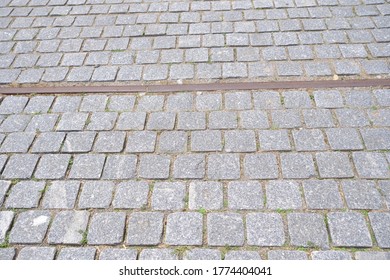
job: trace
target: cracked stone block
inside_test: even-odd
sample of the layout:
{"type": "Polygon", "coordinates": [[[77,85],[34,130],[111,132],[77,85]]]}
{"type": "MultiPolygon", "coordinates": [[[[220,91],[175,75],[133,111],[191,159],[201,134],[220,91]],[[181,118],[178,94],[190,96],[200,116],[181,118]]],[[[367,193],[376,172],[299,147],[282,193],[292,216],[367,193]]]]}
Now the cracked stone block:
{"type": "Polygon", "coordinates": [[[162,183],[155,183],[153,190],[152,196],[151,205],[154,210],[179,210],[184,208],[184,201],[186,193],[186,186],[182,183],[160,182],[162,183]]]}
{"type": "Polygon", "coordinates": [[[260,147],[262,150],[271,151],[287,151],[291,150],[291,146],[287,130],[283,130],[280,129],[276,130],[261,130],[259,133],[259,137],[260,147]]]}
{"type": "Polygon", "coordinates": [[[343,208],[343,204],[339,190],[336,181],[330,180],[308,180],[303,182],[303,186],[305,198],[308,209],[339,209],[343,208]]]}
{"type": "Polygon", "coordinates": [[[1,103],[0,108],[0,114],[7,115],[15,114],[20,113],[22,112],[26,105],[29,100],[29,98],[24,96],[6,96],[1,103]]]}
{"type": "Polygon", "coordinates": [[[323,178],[346,178],[354,176],[352,168],[347,154],[339,152],[324,152],[322,153],[316,153],[316,158],[318,166],[320,176],[323,178]]]}
{"type": "Polygon", "coordinates": [[[360,137],[356,129],[350,128],[331,128],[325,130],[329,143],[329,144],[333,150],[359,150],[363,149],[363,145],[360,139],[360,137]]]}
{"type": "Polygon", "coordinates": [[[91,247],[86,247],[84,248],[62,248],[57,257],[57,260],[94,260],[95,258],[96,253],[96,249],[91,247]]]}
{"type": "Polygon", "coordinates": [[[298,209],[302,208],[303,204],[301,195],[298,183],[291,181],[270,181],[266,188],[267,208],[272,209],[298,209]]]}
{"type": "Polygon", "coordinates": [[[163,153],[181,153],[186,151],[187,143],[187,139],[188,137],[186,132],[180,131],[163,131],[160,135],[159,147],[159,151],[163,153]]]}
{"type": "Polygon", "coordinates": [[[178,123],[177,128],[181,130],[201,130],[206,128],[206,116],[204,112],[179,112],[178,115],[178,123]]]}
{"type": "Polygon", "coordinates": [[[382,208],[382,200],[380,194],[376,188],[376,184],[372,181],[360,180],[359,181],[355,180],[354,181],[342,181],[342,187],[347,205],[349,209],[378,209],[382,208]]]}
{"type": "Polygon", "coordinates": [[[34,175],[38,179],[60,179],[64,177],[68,166],[71,155],[55,154],[46,154],[41,157],[34,175]]]}
{"type": "Polygon", "coordinates": [[[285,242],[285,235],[283,225],[283,221],[281,215],[276,213],[249,213],[246,217],[247,241],[248,245],[259,246],[282,246],[285,242]]]}
{"type": "Polygon", "coordinates": [[[256,143],[255,132],[251,130],[242,130],[238,131],[229,131],[225,132],[225,151],[228,152],[252,152],[256,151],[256,143]]]}
{"type": "Polygon", "coordinates": [[[137,153],[154,152],[156,143],[157,134],[156,132],[148,131],[137,131],[129,134],[127,139],[126,152],[135,153],[137,153]]]}
{"type": "Polygon", "coordinates": [[[199,155],[195,154],[193,155],[178,155],[174,163],[174,169],[173,174],[174,178],[187,179],[200,179],[204,177],[205,173],[205,156],[203,155],[199,155]]]}
{"type": "Polygon", "coordinates": [[[339,251],[332,251],[328,250],[330,251],[313,251],[311,254],[312,259],[315,260],[352,260],[352,258],[351,253],[347,252],[339,251]]]}
{"type": "Polygon", "coordinates": [[[82,131],[84,132],[73,132],[67,133],[67,135],[62,148],[62,152],[68,153],[72,153],[89,152],[91,151],[94,140],[96,136],[96,132],[86,132],[82,131]]]}
{"type": "Polygon", "coordinates": [[[377,128],[368,128],[360,130],[366,147],[369,150],[389,150],[390,148],[390,130],[377,128]]]}
{"type": "Polygon", "coordinates": [[[230,129],[237,128],[238,118],[237,113],[235,112],[214,111],[209,113],[209,129],[230,129]]]}
{"type": "Polygon", "coordinates": [[[268,260],[307,260],[307,256],[306,252],[299,251],[285,250],[273,250],[268,252],[268,260]]]}
{"type": "Polygon", "coordinates": [[[290,238],[290,244],[294,246],[312,247],[329,248],[328,237],[324,216],[320,214],[314,213],[291,213],[287,215],[288,226],[290,238]]]}
{"type": "Polygon", "coordinates": [[[11,133],[7,136],[2,145],[0,151],[2,153],[27,153],[35,137],[35,133],[27,132],[14,132],[16,133],[11,133]]]}
{"type": "Polygon", "coordinates": [[[110,206],[112,198],[114,186],[114,183],[109,181],[88,181],[84,183],[79,199],[78,205],[80,209],[97,208],[107,208],[110,206]]]}
{"type": "Polygon", "coordinates": [[[130,179],[135,177],[136,169],[137,157],[133,155],[108,155],[103,173],[102,178],[107,179],[130,179]]]}
{"type": "Polygon", "coordinates": [[[27,115],[15,114],[16,115],[11,115],[7,116],[5,120],[3,122],[0,127],[0,131],[3,132],[20,132],[24,131],[31,119],[31,116],[27,115]]]}
{"type": "Polygon", "coordinates": [[[171,130],[174,128],[176,116],[176,113],[170,112],[154,112],[149,115],[149,117],[147,125],[147,129],[152,130],[171,130]]]}
{"type": "Polygon", "coordinates": [[[103,168],[105,160],[105,156],[103,155],[84,154],[82,155],[75,155],[73,163],[71,170],[69,174],[69,178],[95,179],[99,179],[101,175],[103,168]]]}
{"type": "Polygon", "coordinates": [[[16,254],[15,248],[0,248],[0,260],[13,260],[16,254]]]}
{"type": "Polygon", "coordinates": [[[194,151],[202,152],[215,151],[222,151],[222,139],[221,132],[216,130],[206,130],[204,131],[197,131],[191,132],[191,150],[194,151]]]}
{"type": "Polygon", "coordinates": [[[299,130],[294,130],[293,132],[293,136],[297,152],[298,151],[311,151],[324,150],[326,149],[326,145],[324,140],[323,133],[318,129],[301,129],[299,130]]]}
{"type": "Polygon", "coordinates": [[[115,112],[94,112],[96,113],[92,113],[88,124],[86,129],[89,130],[93,130],[97,131],[102,130],[110,130],[114,127],[117,117],[118,114],[115,112]]]}
{"type": "Polygon", "coordinates": [[[281,157],[282,173],[284,178],[308,178],[316,176],[316,172],[314,168],[314,163],[311,155],[309,154],[290,153],[288,154],[281,154],[280,157],[281,157]]]}
{"type": "Polygon", "coordinates": [[[361,178],[366,178],[370,179],[379,178],[386,179],[390,177],[390,171],[388,167],[390,165],[386,161],[384,155],[380,153],[370,152],[354,152],[352,155],[353,160],[358,173],[361,178]]]}
{"type": "Polygon", "coordinates": [[[33,146],[31,150],[34,153],[52,153],[59,152],[60,149],[66,134],[63,132],[45,132],[38,135],[33,146]]]}
{"type": "Polygon", "coordinates": [[[372,212],[368,214],[375,236],[376,239],[380,248],[390,248],[390,213],[386,212],[380,213],[374,213],[372,212]]]}
{"type": "Polygon", "coordinates": [[[39,157],[38,155],[24,154],[15,154],[11,156],[10,157],[6,166],[2,174],[4,178],[9,179],[30,179],[37,163],[39,157]]]}
{"type": "Polygon", "coordinates": [[[6,235],[11,226],[14,216],[14,212],[12,211],[1,211],[0,214],[0,244],[1,244],[6,241],[6,235]]]}
{"type": "Polygon", "coordinates": [[[57,121],[58,117],[58,115],[52,114],[44,114],[40,115],[34,115],[25,130],[27,132],[46,132],[54,130],[54,127],[57,121]]]}
{"type": "Polygon", "coordinates": [[[196,249],[193,249],[186,251],[183,257],[183,259],[188,260],[221,260],[221,254],[219,250],[215,249],[200,249],[194,248],[196,249]]]}
{"type": "Polygon", "coordinates": [[[126,213],[120,212],[122,213],[110,212],[103,213],[97,213],[92,217],[90,225],[88,231],[88,244],[95,245],[102,245],[100,244],[109,245],[113,245],[121,243],[123,239],[125,228],[126,213]]]}
{"type": "Polygon", "coordinates": [[[245,129],[256,129],[260,128],[261,129],[268,128],[270,127],[267,115],[268,114],[264,111],[257,110],[253,110],[251,111],[245,111],[239,112],[240,120],[240,126],[245,129]]]}
{"type": "Polygon", "coordinates": [[[252,154],[250,155],[246,155],[244,161],[245,176],[246,176],[250,179],[274,179],[278,178],[278,166],[276,157],[272,154],[252,154]]]}
{"type": "Polygon", "coordinates": [[[146,117],[146,113],[144,112],[125,112],[120,114],[117,122],[116,129],[121,130],[143,130],[145,125],[146,117]]]}
{"type": "Polygon", "coordinates": [[[49,231],[48,238],[48,243],[53,244],[81,244],[83,238],[83,234],[86,230],[88,222],[89,217],[89,213],[86,211],[75,211],[63,211],[58,213],[55,217],[49,231]]]}
{"type": "Polygon", "coordinates": [[[28,210],[30,211],[23,212],[19,214],[9,236],[9,242],[13,244],[38,244],[42,242],[46,234],[49,224],[51,217],[49,211],[33,210],[28,210]]]}
{"type": "Polygon", "coordinates": [[[260,183],[253,181],[247,181],[245,182],[230,182],[228,186],[228,206],[230,209],[243,210],[250,210],[261,209],[264,207],[263,196],[262,188],[260,183]]]}
{"type": "Polygon", "coordinates": [[[140,254],[139,256],[139,260],[176,260],[179,258],[178,257],[174,250],[170,249],[143,249],[140,254]]]}
{"type": "Polygon", "coordinates": [[[17,257],[17,260],[54,260],[55,252],[56,252],[56,248],[52,247],[25,247],[20,250],[20,251],[17,257]]]}
{"type": "Polygon", "coordinates": [[[80,186],[80,182],[76,181],[53,181],[48,186],[43,198],[42,207],[45,209],[70,209],[74,208],[75,203],[80,186]]]}
{"type": "Polygon", "coordinates": [[[189,209],[194,210],[204,209],[207,210],[215,210],[223,208],[223,187],[221,183],[217,182],[191,182],[189,186],[189,209]]]}
{"type": "Polygon", "coordinates": [[[11,187],[10,192],[5,204],[6,208],[36,208],[42,195],[42,192],[45,187],[45,182],[23,181],[11,187]]]}
{"type": "Polygon", "coordinates": [[[131,214],[128,221],[127,236],[126,244],[131,245],[158,245],[161,241],[163,230],[163,213],[157,212],[136,212],[131,214]]]}
{"type": "Polygon", "coordinates": [[[172,213],[167,216],[167,220],[165,242],[170,245],[202,245],[203,239],[203,215],[199,213],[172,213]]]}
{"type": "Polygon", "coordinates": [[[131,249],[123,249],[111,248],[107,248],[109,249],[104,249],[100,254],[99,259],[102,260],[136,260],[137,256],[137,250],[131,249]]]}
{"type": "Polygon", "coordinates": [[[237,213],[212,213],[208,214],[207,221],[207,228],[208,246],[242,246],[244,243],[244,227],[243,220],[241,215],[237,213]]]}
{"type": "Polygon", "coordinates": [[[96,139],[94,147],[94,151],[97,152],[111,153],[120,152],[123,150],[126,134],[125,132],[121,131],[105,131],[107,132],[102,132],[98,133],[97,139],[96,139]]]}
{"type": "Polygon", "coordinates": [[[63,113],[61,118],[57,126],[57,131],[79,131],[83,130],[84,127],[88,117],[88,113],[63,113]]]}
{"type": "Polygon", "coordinates": [[[169,177],[170,162],[170,158],[169,156],[159,155],[141,155],[140,157],[139,170],[139,177],[143,178],[152,179],[165,179],[169,177]]]}
{"type": "Polygon", "coordinates": [[[371,247],[372,243],[369,231],[367,227],[366,222],[362,214],[354,212],[334,212],[328,214],[328,221],[331,238],[335,247],[371,247]]]}
{"type": "Polygon", "coordinates": [[[126,181],[128,182],[123,182],[117,185],[115,195],[112,204],[115,209],[134,209],[141,208],[147,205],[149,190],[149,186],[147,182],[126,181]]]}
{"type": "Polygon", "coordinates": [[[230,251],[226,253],[224,260],[261,260],[260,254],[258,252],[252,251],[230,251]]]}
{"type": "Polygon", "coordinates": [[[238,155],[228,154],[212,154],[208,156],[208,178],[211,179],[240,179],[240,163],[238,155]]]}

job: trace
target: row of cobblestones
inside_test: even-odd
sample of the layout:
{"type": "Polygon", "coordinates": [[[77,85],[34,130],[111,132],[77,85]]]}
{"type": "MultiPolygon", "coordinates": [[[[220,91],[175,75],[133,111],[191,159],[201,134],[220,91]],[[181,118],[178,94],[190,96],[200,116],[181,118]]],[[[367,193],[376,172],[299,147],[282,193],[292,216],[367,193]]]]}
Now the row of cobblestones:
{"type": "Polygon", "coordinates": [[[354,89],[262,91],[152,94],[2,96],[0,106],[0,259],[390,259],[390,156],[389,89],[354,89]]]}
{"type": "Polygon", "coordinates": [[[3,0],[0,4],[0,84],[30,84],[44,82],[79,82],[158,81],[238,79],[266,79],[302,77],[311,78],[351,75],[356,76],[389,75],[389,4],[385,0],[368,1],[339,1],[335,0],[321,1],[266,0],[222,1],[127,1],[117,0],[113,1],[3,0]]]}

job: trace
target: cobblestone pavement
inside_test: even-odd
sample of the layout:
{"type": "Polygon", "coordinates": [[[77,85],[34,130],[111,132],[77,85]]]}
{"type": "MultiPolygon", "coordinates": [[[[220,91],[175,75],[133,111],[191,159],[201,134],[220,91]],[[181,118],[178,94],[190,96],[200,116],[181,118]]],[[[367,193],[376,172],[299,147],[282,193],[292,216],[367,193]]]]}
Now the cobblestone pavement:
{"type": "Polygon", "coordinates": [[[0,84],[12,84],[66,82],[129,82],[194,80],[212,80],[238,78],[249,80],[302,78],[315,79],[319,77],[352,75],[360,77],[387,76],[390,72],[389,64],[390,46],[390,5],[388,0],[292,0],[192,1],[179,0],[165,1],[143,0],[0,0],[0,84]]]}
{"type": "Polygon", "coordinates": [[[164,94],[84,95],[61,96],[47,95],[2,97],[0,108],[0,244],[0,259],[239,259],[390,259],[390,89],[364,89],[280,91],[226,92],[164,94]]]}

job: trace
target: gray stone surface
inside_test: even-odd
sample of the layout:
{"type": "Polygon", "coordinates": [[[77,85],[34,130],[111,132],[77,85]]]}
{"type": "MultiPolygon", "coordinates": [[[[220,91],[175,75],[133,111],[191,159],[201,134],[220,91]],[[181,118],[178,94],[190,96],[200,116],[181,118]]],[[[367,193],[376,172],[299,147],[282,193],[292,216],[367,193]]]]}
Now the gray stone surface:
{"type": "Polygon", "coordinates": [[[359,133],[358,133],[356,129],[352,128],[330,128],[326,130],[326,135],[328,139],[330,147],[334,150],[359,150],[363,149],[363,145],[360,139],[359,133]]]}
{"type": "Polygon", "coordinates": [[[301,195],[298,183],[291,181],[286,181],[270,181],[266,187],[267,208],[276,210],[277,209],[298,209],[302,208],[303,204],[301,195]]]}
{"type": "Polygon", "coordinates": [[[372,212],[368,214],[372,228],[374,232],[375,237],[379,247],[382,248],[390,248],[390,213],[386,212],[380,213],[376,213],[372,212]]]}
{"type": "Polygon", "coordinates": [[[390,260],[390,256],[389,252],[371,252],[359,251],[355,253],[355,259],[358,260],[390,260]]]}
{"type": "Polygon", "coordinates": [[[282,246],[285,241],[285,235],[284,231],[283,222],[281,215],[276,213],[251,213],[246,215],[246,221],[247,241],[248,245],[259,246],[282,246]]]}
{"type": "Polygon", "coordinates": [[[0,205],[2,205],[5,197],[8,191],[11,184],[11,181],[7,181],[1,180],[0,183],[0,205]]]}
{"type": "Polygon", "coordinates": [[[89,218],[89,213],[86,211],[62,211],[57,214],[54,218],[53,222],[50,228],[47,239],[49,244],[81,244],[86,230],[89,218]]]}
{"type": "Polygon", "coordinates": [[[211,151],[221,151],[222,149],[222,139],[221,132],[216,130],[206,130],[204,131],[197,131],[191,132],[191,150],[194,151],[200,151],[204,152],[211,151]]]}
{"type": "Polygon", "coordinates": [[[323,152],[321,153],[316,153],[316,158],[319,171],[320,177],[325,178],[346,178],[354,176],[352,168],[347,154],[339,152],[323,152]]]}
{"type": "Polygon", "coordinates": [[[240,131],[229,131],[225,132],[225,151],[228,152],[252,152],[256,151],[256,142],[255,135],[254,131],[248,130],[242,130],[240,131]]]}
{"type": "Polygon", "coordinates": [[[187,139],[188,137],[186,132],[178,131],[164,131],[160,134],[159,145],[159,151],[163,153],[178,153],[185,152],[187,148],[187,139]]]}
{"type": "Polygon", "coordinates": [[[115,195],[112,204],[114,208],[135,209],[144,207],[147,204],[149,189],[147,182],[126,181],[128,182],[123,182],[117,185],[115,195]]]}
{"type": "Polygon", "coordinates": [[[173,176],[174,178],[187,179],[200,179],[204,177],[205,173],[205,156],[203,155],[199,155],[194,154],[194,155],[178,155],[174,163],[174,169],[173,176]]]}
{"type": "Polygon", "coordinates": [[[304,181],[303,184],[304,193],[307,206],[310,209],[338,209],[343,208],[343,202],[336,182],[332,180],[310,180],[308,181],[304,181]]]}
{"type": "Polygon", "coordinates": [[[35,153],[48,153],[53,152],[51,153],[59,152],[60,149],[62,144],[65,137],[65,133],[63,132],[43,132],[37,137],[31,151],[35,153]]]}
{"type": "Polygon", "coordinates": [[[137,158],[133,155],[111,155],[107,157],[104,170],[101,178],[108,179],[130,179],[135,177],[137,158]]]}
{"type": "Polygon", "coordinates": [[[366,222],[362,214],[353,212],[335,212],[327,214],[331,239],[335,247],[371,247],[372,243],[370,235],[367,227],[366,222]]]}
{"type": "Polygon", "coordinates": [[[71,156],[70,155],[52,154],[48,154],[42,156],[37,166],[34,176],[38,179],[61,179],[64,177],[68,167],[71,156]]]}
{"type": "Polygon", "coordinates": [[[243,210],[250,210],[261,209],[264,207],[263,198],[263,194],[261,185],[257,182],[253,181],[246,181],[248,182],[242,181],[244,182],[230,182],[228,186],[228,206],[230,209],[243,210]]]}
{"type": "Polygon", "coordinates": [[[191,182],[189,186],[189,209],[194,210],[204,209],[207,210],[216,210],[222,208],[223,204],[223,188],[221,183],[217,182],[191,182]]]}
{"type": "Polygon", "coordinates": [[[39,156],[35,155],[27,154],[15,154],[11,156],[10,157],[2,174],[3,178],[10,179],[28,179],[31,177],[38,160],[39,156]]]}
{"type": "Polygon", "coordinates": [[[244,227],[243,220],[241,215],[237,213],[212,213],[208,214],[207,221],[207,234],[208,244],[211,246],[242,246],[244,242],[244,227]]]}
{"type": "Polygon", "coordinates": [[[342,181],[342,187],[344,195],[348,208],[353,209],[378,209],[382,208],[382,200],[380,194],[376,188],[375,182],[371,181],[362,180],[356,181],[358,180],[352,180],[348,181],[342,181]]]}
{"type": "Polygon", "coordinates": [[[104,213],[97,213],[91,218],[91,222],[89,226],[87,240],[88,238],[88,244],[93,245],[111,245],[120,244],[123,240],[125,225],[126,214],[123,212],[118,213],[110,212],[106,212],[104,213]]]}
{"type": "Polygon", "coordinates": [[[78,178],[89,179],[99,179],[101,175],[103,168],[105,160],[105,156],[103,155],[84,154],[82,155],[75,155],[71,169],[69,174],[69,178],[74,178],[74,179],[78,178]]]}
{"type": "Polygon", "coordinates": [[[84,132],[73,132],[67,133],[67,135],[62,148],[62,152],[77,153],[83,152],[87,152],[91,151],[94,140],[96,136],[96,132],[86,132],[82,131],[84,132]]]}
{"type": "Polygon", "coordinates": [[[140,157],[139,170],[139,176],[143,178],[152,179],[165,179],[169,177],[170,159],[170,157],[162,155],[143,155],[140,157]]]}
{"type": "Polygon", "coordinates": [[[147,152],[154,152],[156,143],[157,134],[156,132],[148,131],[136,131],[128,134],[127,140],[126,149],[125,147],[126,152],[134,153],[147,152]]]}
{"type": "Polygon", "coordinates": [[[180,210],[184,208],[184,200],[186,192],[185,184],[178,182],[174,183],[168,182],[159,183],[154,183],[151,204],[151,205],[154,210],[180,210]]]}
{"type": "Polygon", "coordinates": [[[132,213],[129,218],[128,223],[126,244],[131,245],[156,245],[160,243],[162,237],[163,227],[163,214],[158,212],[141,212],[137,213],[132,213]]]}
{"type": "Polygon", "coordinates": [[[111,153],[120,152],[123,150],[126,134],[124,132],[120,131],[109,131],[105,132],[102,132],[98,133],[93,150],[97,152],[103,153],[103,152],[107,153],[111,153]]]}
{"type": "Polygon", "coordinates": [[[112,198],[114,186],[114,183],[110,181],[86,181],[83,185],[81,193],[79,199],[78,205],[80,209],[97,208],[106,208],[110,206],[112,198]]]}
{"type": "Polygon", "coordinates": [[[229,251],[225,256],[224,260],[261,260],[260,254],[258,252],[252,251],[229,251]]]}
{"type": "Polygon", "coordinates": [[[326,145],[325,143],[323,134],[321,130],[317,129],[312,129],[308,130],[304,129],[299,129],[301,130],[293,130],[293,136],[295,144],[296,150],[299,151],[315,151],[324,150],[326,149],[326,145]]]}
{"type": "Polygon", "coordinates": [[[64,248],[58,253],[57,260],[94,260],[95,258],[96,253],[96,249],[92,247],[79,248],[75,248],[67,247],[69,248],[64,248]]]}
{"type": "Polygon", "coordinates": [[[184,254],[183,259],[188,260],[221,260],[221,254],[219,250],[215,249],[199,249],[195,248],[188,251],[184,254]]]}
{"type": "Polygon", "coordinates": [[[261,150],[270,151],[286,151],[291,150],[291,146],[287,130],[283,130],[282,129],[278,130],[263,130],[259,131],[259,136],[260,148],[261,150]]]}
{"type": "Polygon", "coordinates": [[[120,114],[117,121],[116,128],[119,130],[143,130],[145,125],[146,113],[144,112],[125,112],[120,114]]]}
{"type": "Polygon", "coordinates": [[[337,251],[313,251],[311,254],[312,259],[315,260],[352,260],[351,254],[349,252],[337,251]]]}
{"type": "Polygon", "coordinates": [[[14,213],[11,211],[1,211],[0,214],[0,244],[2,244],[7,241],[6,240],[8,230],[9,230],[14,217],[14,213]]]}
{"type": "Polygon", "coordinates": [[[282,173],[284,178],[310,178],[315,176],[316,172],[314,168],[314,163],[311,154],[295,153],[280,154],[282,173]]]}
{"type": "Polygon", "coordinates": [[[143,249],[140,254],[139,256],[139,260],[177,260],[178,258],[177,254],[171,249],[143,249]]]}
{"type": "Polygon", "coordinates": [[[11,187],[9,194],[5,203],[5,208],[37,208],[40,199],[42,195],[42,192],[45,187],[45,182],[23,181],[11,187]]]}
{"type": "Polygon", "coordinates": [[[213,180],[217,179],[236,179],[240,178],[240,164],[238,155],[228,154],[212,154],[208,156],[208,178],[213,180]]]}
{"type": "Polygon", "coordinates": [[[273,250],[268,252],[268,259],[271,260],[307,260],[307,255],[306,253],[302,251],[282,250],[273,250]]]}
{"type": "Polygon", "coordinates": [[[0,260],[13,260],[16,254],[15,249],[16,248],[0,248],[0,260]]]}
{"type": "Polygon", "coordinates": [[[51,217],[49,211],[33,210],[28,210],[30,211],[23,212],[19,214],[10,233],[9,238],[9,242],[13,244],[38,244],[42,242],[44,238],[50,222],[51,217]]]}
{"type": "Polygon", "coordinates": [[[244,164],[245,175],[250,179],[274,179],[278,178],[278,169],[277,160],[275,156],[271,154],[253,154],[249,155],[245,155],[244,164]]]}
{"type": "Polygon", "coordinates": [[[75,203],[80,186],[80,182],[74,181],[53,181],[47,186],[47,190],[45,192],[42,204],[42,208],[53,209],[72,209],[75,205],[75,203]]]}
{"type": "Polygon", "coordinates": [[[173,213],[168,215],[166,228],[165,243],[172,245],[202,245],[203,239],[203,218],[202,214],[198,213],[173,213]]]}
{"type": "Polygon", "coordinates": [[[353,160],[358,173],[361,178],[373,179],[376,178],[380,179],[380,178],[384,179],[389,178],[390,174],[389,165],[386,161],[384,155],[380,153],[370,152],[354,152],[352,155],[353,160]]]}
{"type": "Polygon", "coordinates": [[[20,250],[20,251],[17,257],[17,260],[53,260],[55,255],[56,249],[52,247],[25,247],[20,250]]]}
{"type": "Polygon", "coordinates": [[[323,215],[314,213],[292,213],[287,215],[288,226],[290,238],[290,244],[294,246],[313,247],[319,247],[323,249],[329,248],[327,231],[323,215]]]}

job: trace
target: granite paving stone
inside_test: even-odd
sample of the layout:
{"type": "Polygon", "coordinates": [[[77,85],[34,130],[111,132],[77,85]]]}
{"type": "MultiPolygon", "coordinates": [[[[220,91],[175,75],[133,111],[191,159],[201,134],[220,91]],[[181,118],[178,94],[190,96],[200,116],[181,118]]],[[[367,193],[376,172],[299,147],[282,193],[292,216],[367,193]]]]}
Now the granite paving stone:
{"type": "Polygon", "coordinates": [[[60,179],[64,178],[68,167],[71,156],[62,154],[47,154],[42,156],[37,166],[37,168],[34,174],[35,178],[40,179],[60,179]]]}
{"type": "Polygon", "coordinates": [[[78,248],[80,247],[66,247],[61,249],[61,250],[58,254],[56,259],[59,260],[94,260],[95,258],[96,253],[96,249],[92,247],[84,247],[78,248]]]}
{"type": "Polygon", "coordinates": [[[118,213],[104,212],[106,213],[98,213],[92,216],[90,226],[89,225],[87,240],[88,238],[88,244],[95,245],[105,244],[106,245],[113,245],[121,243],[124,235],[126,214],[122,212],[118,213]]]}
{"type": "Polygon", "coordinates": [[[338,251],[334,251],[328,250],[330,251],[313,251],[311,255],[312,259],[315,260],[352,260],[352,257],[350,253],[348,252],[338,251]]]}
{"type": "Polygon", "coordinates": [[[234,154],[212,154],[208,156],[208,171],[207,169],[208,178],[213,180],[224,179],[240,179],[240,163],[238,155],[234,154]]]}
{"type": "Polygon", "coordinates": [[[319,153],[316,153],[316,158],[320,176],[322,178],[346,178],[354,176],[352,168],[347,154],[340,152],[323,152],[319,153]]]}
{"type": "Polygon", "coordinates": [[[74,178],[74,179],[78,178],[89,179],[99,179],[101,175],[105,161],[105,155],[82,154],[80,155],[75,155],[74,158],[69,175],[69,178],[74,178]]]}
{"type": "Polygon", "coordinates": [[[230,182],[228,186],[228,206],[230,209],[241,210],[249,210],[262,209],[264,206],[263,198],[264,198],[261,184],[255,181],[245,181],[243,182],[230,182]]]}
{"type": "Polygon", "coordinates": [[[200,249],[194,248],[196,249],[193,249],[186,251],[183,257],[183,259],[188,260],[221,260],[221,254],[219,250],[215,249],[200,249]]]}
{"type": "Polygon", "coordinates": [[[301,251],[285,250],[272,250],[268,252],[268,260],[307,260],[308,257],[307,256],[306,252],[301,251]]]}
{"type": "Polygon", "coordinates": [[[110,181],[88,181],[83,184],[81,193],[79,196],[79,200],[78,205],[80,209],[99,208],[103,209],[109,207],[111,203],[114,187],[114,183],[110,181]]]}
{"type": "Polygon", "coordinates": [[[47,188],[45,191],[42,204],[42,207],[46,209],[70,209],[74,208],[76,200],[80,187],[80,182],[76,181],[53,181],[48,184],[47,188]]]}
{"type": "Polygon", "coordinates": [[[137,158],[132,155],[109,155],[106,160],[105,167],[101,178],[108,179],[130,179],[135,177],[137,158]]]}
{"type": "Polygon", "coordinates": [[[184,200],[186,191],[185,184],[178,182],[171,182],[173,183],[168,182],[160,183],[154,183],[152,195],[151,204],[152,209],[157,210],[180,210],[184,208],[184,200]]]}
{"type": "Polygon", "coordinates": [[[211,246],[242,246],[244,242],[244,228],[243,219],[241,215],[237,213],[212,213],[207,215],[207,230],[208,244],[211,246]]]}
{"type": "Polygon", "coordinates": [[[209,210],[214,210],[221,209],[223,205],[223,187],[221,183],[217,182],[213,182],[209,181],[210,182],[191,182],[189,186],[189,209],[194,210],[198,210],[202,209],[209,210]]]}
{"type": "Polygon", "coordinates": [[[73,132],[67,133],[65,141],[63,142],[63,146],[61,151],[65,153],[78,153],[87,152],[91,151],[94,140],[96,136],[96,132],[87,132],[81,131],[83,132],[73,132]]]}
{"type": "Polygon", "coordinates": [[[168,215],[167,220],[165,243],[172,245],[201,245],[203,241],[203,219],[202,214],[191,212],[186,213],[173,213],[168,215]]]}
{"type": "Polygon", "coordinates": [[[339,209],[343,208],[343,202],[338,187],[337,182],[333,180],[309,180],[303,182],[303,186],[306,203],[309,209],[339,209]]]}
{"type": "Polygon", "coordinates": [[[1,248],[0,251],[0,260],[13,260],[16,254],[15,248],[1,248]]]}
{"type": "Polygon", "coordinates": [[[5,203],[5,208],[37,208],[40,199],[42,195],[42,192],[45,187],[45,182],[23,181],[11,187],[10,192],[5,203]]]}
{"type": "Polygon", "coordinates": [[[389,230],[390,222],[390,213],[386,212],[380,213],[375,213],[373,212],[368,214],[369,216],[370,222],[373,229],[376,240],[378,242],[378,246],[381,248],[389,248],[390,246],[389,230]]]}
{"type": "Polygon", "coordinates": [[[361,178],[373,179],[374,178],[382,178],[384,179],[389,178],[390,174],[389,167],[388,169],[389,164],[387,163],[383,154],[374,152],[354,152],[352,155],[353,160],[358,173],[361,178]]]}
{"type": "Polygon", "coordinates": [[[121,183],[117,185],[114,197],[112,203],[113,207],[117,209],[134,209],[141,208],[147,205],[149,190],[149,186],[147,182],[143,181],[139,182],[135,181],[127,181],[121,183]]]}
{"type": "Polygon", "coordinates": [[[246,155],[244,161],[244,165],[245,175],[250,179],[277,179],[279,174],[278,169],[277,160],[275,156],[271,154],[252,154],[250,155],[246,155]]]}
{"type": "Polygon", "coordinates": [[[285,235],[283,227],[283,221],[281,215],[276,213],[249,213],[246,217],[246,221],[247,239],[248,245],[259,246],[282,246],[285,241],[285,235]]]}
{"type": "Polygon", "coordinates": [[[156,132],[148,131],[136,131],[128,134],[126,147],[125,150],[126,152],[135,153],[141,153],[154,152],[156,143],[157,134],[156,132]]]}
{"type": "Polygon", "coordinates": [[[267,200],[266,207],[269,209],[298,209],[302,208],[303,204],[301,193],[298,183],[294,181],[287,181],[283,180],[281,181],[271,181],[267,184],[266,189],[266,196],[267,200]]]}
{"type": "Polygon", "coordinates": [[[7,233],[10,227],[14,217],[14,212],[12,211],[1,211],[0,214],[0,243],[2,244],[6,241],[7,233]]]}
{"type": "Polygon", "coordinates": [[[11,156],[10,157],[2,173],[2,177],[8,179],[27,179],[31,178],[33,172],[36,165],[38,161],[39,156],[37,155],[25,154],[15,154],[11,156]]]}
{"type": "Polygon", "coordinates": [[[131,245],[155,245],[159,244],[162,238],[163,226],[163,214],[159,212],[136,212],[131,214],[128,221],[127,234],[126,244],[131,245]]]}
{"type": "Polygon", "coordinates": [[[94,146],[94,151],[100,153],[112,153],[119,152],[123,151],[126,134],[126,133],[122,131],[107,131],[103,132],[99,132],[96,139],[94,146]]]}
{"type": "Polygon", "coordinates": [[[378,209],[382,208],[382,200],[379,192],[376,187],[375,182],[371,181],[363,180],[351,180],[347,181],[342,181],[342,187],[343,191],[346,202],[349,209],[378,209]]]}
{"type": "Polygon", "coordinates": [[[17,260],[53,260],[55,256],[56,249],[52,247],[25,247],[20,250],[20,251],[17,257],[17,260]]]}
{"type": "Polygon", "coordinates": [[[99,258],[101,260],[136,260],[137,256],[137,251],[133,249],[123,249],[111,248],[107,248],[109,249],[105,249],[100,253],[99,258]]]}
{"type": "Polygon", "coordinates": [[[174,163],[173,176],[174,178],[187,179],[200,179],[204,177],[205,173],[205,155],[200,155],[195,154],[191,155],[178,155],[174,163]]]}
{"type": "Polygon", "coordinates": [[[176,260],[179,258],[178,257],[174,250],[170,249],[143,249],[139,255],[139,260],[176,260]]]}

